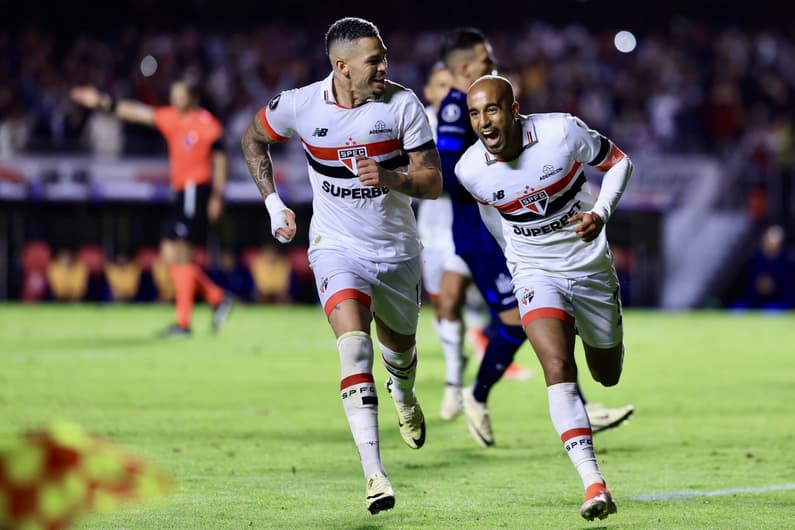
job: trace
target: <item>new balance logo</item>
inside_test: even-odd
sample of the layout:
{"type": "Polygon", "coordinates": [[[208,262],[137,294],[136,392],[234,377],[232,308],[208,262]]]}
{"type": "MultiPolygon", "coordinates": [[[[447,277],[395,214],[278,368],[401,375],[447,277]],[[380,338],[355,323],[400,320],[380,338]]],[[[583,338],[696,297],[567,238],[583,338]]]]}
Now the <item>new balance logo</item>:
{"type": "Polygon", "coordinates": [[[504,190],[500,190],[494,193],[493,194],[493,201],[497,201],[502,199],[505,197],[505,193],[504,190]]]}
{"type": "Polygon", "coordinates": [[[312,136],[319,137],[324,137],[328,134],[328,129],[326,128],[315,128],[314,132],[313,132],[312,136]]]}

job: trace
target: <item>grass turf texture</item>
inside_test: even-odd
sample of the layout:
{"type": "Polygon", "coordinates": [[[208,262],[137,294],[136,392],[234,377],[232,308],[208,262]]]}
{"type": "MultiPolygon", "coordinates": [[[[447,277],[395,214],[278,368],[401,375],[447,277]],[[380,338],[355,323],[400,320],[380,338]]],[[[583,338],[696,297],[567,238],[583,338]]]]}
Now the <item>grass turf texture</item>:
{"type": "MultiPolygon", "coordinates": [[[[646,502],[630,500],[644,494],[779,485],[795,482],[793,403],[795,395],[795,322],[792,315],[627,312],[625,318],[627,352],[624,375],[617,388],[603,389],[592,382],[578,349],[584,392],[590,400],[615,405],[634,402],[637,411],[631,422],[594,439],[601,468],[618,502],[619,513],[604,521],[584,522],[578,514],[583,490],[548,419],[546,393],[538,364],[527,345],[520,351],[519,360],[537,374],[530,382],[502,381],[490,399],[497,446],[483,451],[469,438],[463,418],[446,423],[437,418],[443,386],[443,360],[431,326],[431,313],[423,311],[419,334],[420,361],[417,391],[428,420],[428,440],[419,452],[405,447],[398,433],[395,413],[383,386],[386,371],[376,362],[375,375],[379,388],[383,460],[397,494],[396,509],[372,517],[364,507],[364,480],[338,396],[339,366],[333,338],[319,307],[237,307],[219,336],[209,334],[209,310],[199,307],[193,320],[194,336],[186,340],[155,339],[154,333],[171,321],[170,306],[33,306],[0,305],[0,432],[6,434],[61,418],[70,419],[162,465],[174,475],[179,490],[161,502],[82,521],[80,528],[662,528],[792,528],[795,490],[646,502]]],[[[475,375],[474,362],[468,369],[468,381],[475,375]]]]}

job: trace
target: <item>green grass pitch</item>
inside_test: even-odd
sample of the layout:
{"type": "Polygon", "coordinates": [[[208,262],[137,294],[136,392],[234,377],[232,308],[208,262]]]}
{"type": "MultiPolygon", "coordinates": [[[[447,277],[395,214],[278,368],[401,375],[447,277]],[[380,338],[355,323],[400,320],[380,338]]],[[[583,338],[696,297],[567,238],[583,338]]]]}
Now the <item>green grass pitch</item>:
{"type": "MultiPolygon", "coordinates": [[[[431,327],[431,313],[423,311],[419,335],[420,359],[417,392],[429,421],[426,447],[412,452],[400,440],[394,411],[383,387],[385,372],[378,362],[374,373],[379,384],[383,459],[397,495],[396,509],[372,517],[364,507],[364,481],[338,395],[339,367],[333,337],[319,307],[237,307],[219,336],[210,335],[208,308],[199,306],[194,317],[194,336],[186,340],[158,340],[153,334],[172,320],[169,306],[4,306],[0,307],[0,434],[4,435],[60,418],[72,420],[161,464],[174,475],[179,489],[163,501],[81,521],[80,528],[235,528],[766,528],[795,528],[795,489],[650,501],[632,500],[642,495],[792,485],[795,481],[795,314],[625,312],[627,355],[623,377],[617,388],[603,389],[591,381],[579,351],[582,388],[591,401],[637,406],[631,422],[595,437],[595,445],[603,472],[617,500],[619,512],[607,520],[589,523],[578,516],[583,490],[549,421],[545,389],[537,362],[526,345],[518,359],[537,374],[531,381],[502,381],[491,394],[492,417],[497,446],[485,451],[470,441],[462,418],[446,423],[437,418],[443,384],[443,361],[431,327]]],[[[476,370],[469,365],[468,381],[476,370]]]]}

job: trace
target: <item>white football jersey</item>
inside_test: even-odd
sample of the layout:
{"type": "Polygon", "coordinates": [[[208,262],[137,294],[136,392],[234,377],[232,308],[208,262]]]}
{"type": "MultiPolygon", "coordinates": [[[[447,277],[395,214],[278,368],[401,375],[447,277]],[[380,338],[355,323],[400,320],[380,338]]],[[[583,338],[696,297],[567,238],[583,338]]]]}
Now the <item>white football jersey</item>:
{"type": "Polygon", "coordinates": [[[611,151],[611,142],[570,114],[548,113],[520,117],[523,128],[523,150],[517,159],[503,162],[489,153],[480,140],[471,146],[460,159],[455,170],[460,181],[478,201],[496,208],[500,215],[507,261],[513,275],[538,273],[566,277],[577,277],[608,269],[612,263],[604,228],[593,242],[583,242],[566,221],[575,214],[590,211],[596,201],[582,169],[582,164],[599,165],[605,161],[611,151]]]}
{"type": "Polygon", "coordinates": [[[383,95],[355,108],[345,108],[336,103],[332,88],[333,73],[326,78],[307,86],[283,92],[273,98],[259,113],[261,123],[272,137],[281,140],[297,135],[303,143],[313,195],[313,213],[310,229],[310,248],[338,248],[372,261],[398,262],[417,256],[420,250],[415,218],[411,205],[411,197],[386,187],[364,186],[359,182],[355,157],[359,155],[371,158],[387,169],[405,170],[409,163],[408,151],[433,148],[433,136],[422,105],[412,91],[387,80],[383,95]]]}
{"type": "Polygon", "coordinates": [[[438,120],[437,113],[433,106],[429,105],[425,107],[425,113],[432,131],[434,141],[436,141],[437,134],[438,120]]]}

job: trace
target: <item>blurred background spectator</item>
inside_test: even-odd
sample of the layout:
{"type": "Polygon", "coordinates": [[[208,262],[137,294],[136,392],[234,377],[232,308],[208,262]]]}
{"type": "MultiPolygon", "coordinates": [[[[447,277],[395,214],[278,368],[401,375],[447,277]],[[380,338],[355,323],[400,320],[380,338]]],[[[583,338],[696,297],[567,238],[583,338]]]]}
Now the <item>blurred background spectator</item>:
{"type": "Polygon", "coordinates": [[[792,249],[785,246],[785,234],[783,228],[778,225],[773,225],[764,230],[760,239],[758,247],[752,255],[743,272],[743,294],[739,301],[733,304],[733,308],[750,309],[782,310],[795,308],[795,257],[792,249]]]}
{"type": "MultiPolygon", "coordinates": [[[[426,73],[437,57],[438,38],[446,29],[462,24],[481,26],[491,40],[501,70],[510,73],[523,112],[571,112],[610,137],[639,163],[623,205],[632,222],[612,222],[627,303],[679,307],[709,304],[735,291],[756,244],[754,226],[776,224],[783,230],[782,248],[790,248],[795,230],[795,188],[792,183],[795,142],[795,12],[771,1],[702,3],[673,0],[665,5],[587,0],[555,2],[489,3],[490,12],[510,13],[509,17],[479,17],[482,4],[464,2],[455,10],[411,0],[400,3],[408,18],[395,16],[394,7],[355,1],[346,5],[348,13],[372,18],[381,28],[389,48],[389,77],[420,94],[426,73]],[[688,259],[704,267],[703,276],[694,275],[688,259]],[[632,30],[632,36],[619,39],[618,30],[632,30]]],[[[121,1],[114,5],[116,24],[93,23],[81,17],[79,5],[54,6],[45,22],[31,3],[12,10],[0,30],[0,208],[0,227],[7,235],[0,243],[19,264],[27,241],[49,239],[29,202],[57,200],[80,204],[80,214],[94,222],[81,227],[69,242],[75,248],[101,240],[100,255],[90,261],[88,299],[129,299],[129,289],[119,291],[119,267],[133,267],[130,259],[97,267],[99,257],[116,256],[116,246],[132,249],[141,272],[135,300],[171,299],[174,287],[156,260],[142,264],[138,251],[157,242],[154,235],[164,173],[165,144],[154,130],[123,123],[108,114],[86,113],[69,102],[66,92],[74,84],[91,83],[116,96],[165,105],[171,81],[189,72],[201,80],[203,103],[224,122],[231,169],[227,216],[215,237],[218,248],[234,249],[210,252],[203,264],[216,279],[245,300],[314,301],[311,273],[299,256],[308,243],[305,232],[291,247],[272,249],[267,221],[240,154],[239,137],[259,107],[277,92],[322,78],[330,71],[321,39],[327,25],[340,15],[332,5],[279,4],[255,7],[239,1],[121,1]],[[107,276],[110,294],[100,292],[98,272],[107,276]],[[254,259],[247,248],[263,249],[254,259]]],[[[292,207],[305,206],[298,225],[306,229],[311,195],[300,141],[273,146],[278,185],[292,207]]],[[[35,269],[1,271],[12,285],[0,291],[0,297],[37,298],[35,269]]]]}

